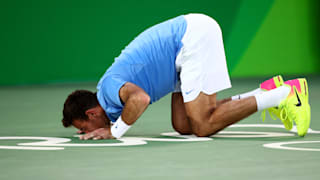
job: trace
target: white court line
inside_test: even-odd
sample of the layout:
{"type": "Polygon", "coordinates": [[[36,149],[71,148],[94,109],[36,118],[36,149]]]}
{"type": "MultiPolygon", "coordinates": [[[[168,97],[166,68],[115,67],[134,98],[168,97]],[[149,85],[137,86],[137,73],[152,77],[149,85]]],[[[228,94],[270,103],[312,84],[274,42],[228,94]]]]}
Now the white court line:
{"type": "Polygon", "coordinates": [[[320,151],[320,149],[312,148],[308,148],[292,147],[287,147],[282,145],[297,144],[305,144],[316,143],[320,143],[320,141],[291,141],[289,142],[281,142],[265,144],[264,143],[263,147],[275,149],[293,150],[300,151],[320,151]]]}
{"type": "MultiPolygon", "coordinates": [[[[99,147],[122,146],[128,146],[143,145],[147,144],[147,141],[174,142],[186,142],[207,141],[211,141],[214,139],[207,137],[198,137],[191,135],[180,135],[176,132],[170,132],[168,133],[161,133],[162,137],[163,136],[175,137],[173,138],[159,138],[137,137],[125,137],[118,139],[121,142],[105,143],[68,143],[72,140],[68,138],[46,137],[18,136],[14,136],[0,137],[0,140],[41,140],[40,142],[18,143],[17,146],[0,146],[0,149],[10,149],[33,150],[62,150],[66,147],[99,147]]],[[[296,135],[292,133],[268,132],[263,132],[241,131],[222,131],[217,134],[210,137],[243,138],[254,138],[273,137],[292,136],[296,135]]],[[[317,143],[320,141],[296,141],[292,142],[285,142],[264,144],[263,147],[270,148],[293,150],[320,151],[320,149],[287,147],[283,146],[287,144],[308,143],[317,143]]],[[[231,128],[250,127],[284,128],[284,126],[280,124],[237,124],[230,126],[231,128]]],[[[309,128],[308,133],[313,134],[320,134],[320,131],[316,131],[309,128]]],[[[296,132],[295,126],[292,132],[296,132]]]]}
{"type": "MultiPolygon", "coordinates": [[[[285,129],[284,125],[282,124],[236,124],[229,126],[230,128],[243,127],[261,127],[276,128],[280,128],[285,129]]],[[[320,134],[320,131],[312,130],[310,127],[308,130],[309,135],[310,134],[320,134]]],[[[297,129],[296,126],[292,126],[294,127],[289,131],[297,133],[297,129]]]]}
{"type": "MultiPolygon", "coordinates": [[[[7,137],[0,137],[0,140],[44,140],[43,143],[46,142],[50,142],[55,144],[58,143],[62,143],[71,141],[70,139],[66,138],[45,137],[40,137],[24,136],[11,136],[7,137]]],[[[0,149],[6,149],[23,150],[62,150],[65,148],[61,147],[36,147],[20,146],[20,144],[17,145],[19,146],[0,146],[0,149]]],[[[21,144],[23,144],[22,142],[21,144]]]]}

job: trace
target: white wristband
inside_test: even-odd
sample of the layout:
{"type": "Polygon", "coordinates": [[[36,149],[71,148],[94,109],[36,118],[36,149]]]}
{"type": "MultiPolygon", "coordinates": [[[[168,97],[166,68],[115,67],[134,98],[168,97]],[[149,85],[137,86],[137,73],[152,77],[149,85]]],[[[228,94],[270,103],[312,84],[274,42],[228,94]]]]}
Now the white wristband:
{"type": "Polygon", "coordinates": [[[124,135],[125,133],[131,126],[127,125],[122,119],[120,115],[116,122],[112,125],[111,129],[111,133],[113,137],[118,138],[122,137],[123,133],[124,135]]]}

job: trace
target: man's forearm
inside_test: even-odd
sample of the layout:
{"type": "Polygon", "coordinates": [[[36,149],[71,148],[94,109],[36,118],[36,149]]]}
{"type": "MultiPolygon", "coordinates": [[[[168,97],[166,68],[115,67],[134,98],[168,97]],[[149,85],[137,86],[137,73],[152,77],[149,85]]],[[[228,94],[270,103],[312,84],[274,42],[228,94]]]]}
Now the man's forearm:
{"type": "Polygon", "coordinates": [[[217,106],[219,106],[223,104],[232,100],[231,98],[225,98],[227,99],[217,100],[217,106]]]}

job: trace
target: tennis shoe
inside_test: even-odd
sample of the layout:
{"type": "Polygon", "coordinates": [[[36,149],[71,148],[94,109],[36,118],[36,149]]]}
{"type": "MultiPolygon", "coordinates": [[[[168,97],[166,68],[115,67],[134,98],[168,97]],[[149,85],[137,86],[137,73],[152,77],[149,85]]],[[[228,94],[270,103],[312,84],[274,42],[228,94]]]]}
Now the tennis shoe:
{"type": "Polygon", "coordinates": [[[285,82],[285,86],[291,87],[291,90],[289,94],[286,99],[281,102],[279,106],[280,114],[280,119],[284,122],[290,122],[294,121],[296,125],[297,129],[297,132],[299,136],[305,136],[309,128],[311,119],[311,114],[309,102],[308,91],[308,87],[307,82],[305,78],[301,78],[297,79],[291,80],[285,82]]]}
{"type": "MultiPolygon", "coordinates": [[[[261,115],[264,122],[266,115],[266,111],[268,111],[270,115],[271,118],[275,120],[278,118],[281,120],[287,130],[291,130],[293,126],[293,124],[292,120],[288,119],[285,110],[282,110],[278,107],[274,107],[263,110],[261,115]]],[[[272,78],[265,81],[260,84],[260,89],[267,91],[274,89],[283,85],[284,83],[283,79],[281,75],[277,75],[272,78]]]]}

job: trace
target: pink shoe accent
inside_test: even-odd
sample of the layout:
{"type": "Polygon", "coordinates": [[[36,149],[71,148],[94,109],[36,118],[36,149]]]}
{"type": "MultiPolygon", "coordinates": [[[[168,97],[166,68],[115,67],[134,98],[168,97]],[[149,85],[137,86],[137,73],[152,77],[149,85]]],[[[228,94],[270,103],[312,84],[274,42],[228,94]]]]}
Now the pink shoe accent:
{"type": "MultiPolygon", "coordinates": [[[[301,88],[299,79],[292,79],[294,80],[289,80],[284,83],[287,84],[291,86],[291,87],[295,86],[298,92],[301,93],[301,88]]],[[[295,92],[294,93],[294,88],[291,88],[291,90],[290,94],[294,94],[295,92]]]]}
{"type": "Polygon", "coordinates": [[[271,90],[276,88],[282,85],[283,84],[283,80],[281,76],[282,75],[277,75],[279,76],[274,76],[274,77],[269,79],[265,81],[260,84],[260,88],[264,90],[271,90]]]}

